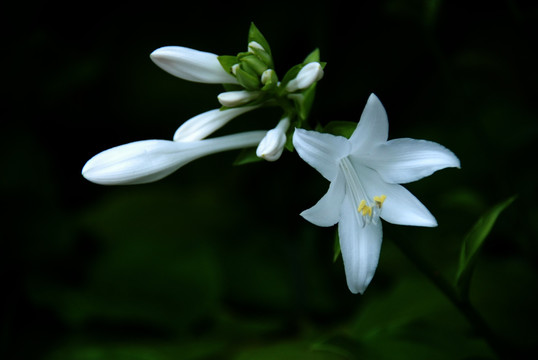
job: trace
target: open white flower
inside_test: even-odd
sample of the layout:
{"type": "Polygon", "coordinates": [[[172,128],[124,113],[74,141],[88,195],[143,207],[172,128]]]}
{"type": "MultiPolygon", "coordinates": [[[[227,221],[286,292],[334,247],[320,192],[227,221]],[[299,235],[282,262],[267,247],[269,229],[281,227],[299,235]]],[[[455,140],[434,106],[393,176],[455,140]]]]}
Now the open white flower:
{"type": "Polygon", "coordinates": [[[200,51],[180,46],[166,46],[157,49],[150,54],[150,57],[156,65],[171,74],[182,79],[195,82],[218,84],[222,83],[233,84],[238,84],[237,79],[225,71],[218,59],[218,55],[212,53],[200,51]]]}
{"type": "Polygon", "coordinates": [[[444,168],[461,166],[458,158],[449,150],[434,142],[404,138],[387,141],[388,135],[388,121],[386,113],[379,99],[373,93],[369,98],[355,131],[349,139],[339,136],[298,129],[294,132],[293,143],[300,157],[322,174],[331,183],[328,192],[311,208],[300,213],[305,219],[318,226],[331,226],[338,223],[339,239],[348,287],[352,293],[363,293],[373,277],[378,263],[382,239],[382,227],[379,218],[394,224],[432,227],[437,225],[436,220],[422,203],[400,184],[415,181],[444,168]]]}
{"type": "Polygon", "coordinates": [[[185,142],[162,140],[144,140],[126,144],[106,150],[92,157],[85,165],[82,170],[82,175],[88,180],[98,184],[107,185],[123,185],[148,183],[159,180],[172,173],[186,164],[201,157],[223,151],[255,146],[262,140],[266,133],[265,131],[253,131],[197,141],[185,142]]]}

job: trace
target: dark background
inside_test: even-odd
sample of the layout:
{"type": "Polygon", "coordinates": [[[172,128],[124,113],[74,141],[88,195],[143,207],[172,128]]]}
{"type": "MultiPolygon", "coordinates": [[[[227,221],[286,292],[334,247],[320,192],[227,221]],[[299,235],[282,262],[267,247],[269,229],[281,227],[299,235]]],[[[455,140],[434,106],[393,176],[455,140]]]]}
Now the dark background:
{"type": "MultiPolygon", "coordinates": [[[[0,192],[3,211],[1,263],[2,286],[0,353],[2,359],[405,359],[493,358],[493,354],[460,314],[396,248],[390,238],[404,240],[449,280],[453,279],[464,234],[487,208],[517,193],[519,198],[501,215],[482,252],[472,284],[472,301],[491,327],[523,352],[536,352],[538,225],[535,161],[537,134],[537,6],[531,1],[384,1],[350,2],[152,2],[117,4],[31,2],[3,5],[2,37],[3,59],[0,159],[0,192]],[[341,261],[332,262],[334,230],[314,227],[298,215],[324,195],[329,183],[289,151],[278,162],[231,166],[237,153],[224,153],[197,160],[157,184],[107,188],[84,181],[79,172],[88,158],[107,148],[132,141],[153,138],[170,139],[183,120],[216,107],[220,85],[195,84],[172,77],[153,64],[148,55],[159,46],[180,45],[220,54],[233,54],[246,50],[247,32],[252,20],[270,42],[279,76],[318,46],[327,64],[311,116],[312,124],[338,120],[357,121],[370,93],[375,92],[388,110],[391,138],[408,137],[437,141],[457,153],[463,169],[447,169],[407,186],[435,215],[440,227],[432,229],[384,225],[384,244],[377,274],[364,296],[352,295],[347,289],[341,261]]],[[[222,133],[274,127],[278,121],[279,111],[257,111],[234,120],[222,133]]]]}

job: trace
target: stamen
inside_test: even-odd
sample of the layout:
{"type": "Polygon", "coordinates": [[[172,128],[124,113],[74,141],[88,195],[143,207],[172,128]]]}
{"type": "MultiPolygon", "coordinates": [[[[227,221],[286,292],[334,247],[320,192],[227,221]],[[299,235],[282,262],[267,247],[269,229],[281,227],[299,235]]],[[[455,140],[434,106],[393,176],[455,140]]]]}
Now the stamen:
{"type": "Polygon", "coordinates": [[[365,215],[371,216],[372,214],[372,207],[367,205],[365,200],[363,198],[360,203],[357,209],[358,212],[362,213],[363,216],[367,216],[365,215]]]}
{"type": "Polygon", "coordinates": [[[373,196],[373,204],[370,206],[366,199],[362,199],[359,204],[357,211],[363,216],[363,220],[362,225],[363,226],[371,222],[372,223],[376,224],[380,215],[382,206],[387,197],[386,195],[382,195],[378,196],[373,196]]]}
{"type": "Polygon", "coordinates": [[[381,208],[387,196],[386,195],[382,195],[380,196],[374,196],[374,198],[373,199],[376,204],[378,208],[381,208]]]}

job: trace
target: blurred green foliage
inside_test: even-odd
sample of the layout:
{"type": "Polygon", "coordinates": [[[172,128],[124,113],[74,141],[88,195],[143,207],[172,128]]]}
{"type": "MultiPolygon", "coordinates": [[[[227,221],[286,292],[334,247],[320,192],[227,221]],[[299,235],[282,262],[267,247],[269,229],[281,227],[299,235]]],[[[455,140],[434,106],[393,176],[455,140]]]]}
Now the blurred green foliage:
{"type": "MultiPolygon", "coordinates": [[[[64,5],[47,3],[11,3],[4,6],[3,38],[4,60],[0,191],[3,203],[1,269],[4,292],[1,310],[0,359],[91,360],[95,359],[471,359],[496,358],[494,353],[444,295],[408,261],[391,240],[405,243],[449,281],[455,277],[463,237],[488,208],[517,193],[519,198],[501,214],[478,255],[469,296],[489,326],[522,353],[536,354],[538,219],[534,149],[538,133],[536,50],[538,6],[514,0],[498,1],[389,0],[354,4],[335,1],[319,4],[308,2],[165,3],[64,5]],[[161,182],[141,186],[103,187],[86,182],[79,174],[84,163],[97,152],[130,141],[153,138],[169,139],[182,121],[217,106],[218,86],[189,83],[166,74],[149,61],[149,52],[163,45],[182,45],[219,54],[243,52],[250,22],[254,21],[270,43],[277,68],[288,69],[317,47],[326,66],[324,78],[318,84],[310,118],[322,127],[330,121],[357,121],[369,94],[374,91],[386,107],[390,123],[390,138],[407,137],[437,141],[455,152],[462,162],[462,170],[449,169],[407,186],[435,215],[440,226],[432,229],[384,225],[384,242],[377,274],[364,296],[352,295],[347,289],[340,259],[333,263],[334,229],[316,228],[297,215],[324,195],[329,183],[291,152],[277,162],[232,166],[236,153],[217,154],[194,162],[161,182]]],[[[274,127],[281,114],[257,111],[234,120],[223,132],[274,127]]]]}

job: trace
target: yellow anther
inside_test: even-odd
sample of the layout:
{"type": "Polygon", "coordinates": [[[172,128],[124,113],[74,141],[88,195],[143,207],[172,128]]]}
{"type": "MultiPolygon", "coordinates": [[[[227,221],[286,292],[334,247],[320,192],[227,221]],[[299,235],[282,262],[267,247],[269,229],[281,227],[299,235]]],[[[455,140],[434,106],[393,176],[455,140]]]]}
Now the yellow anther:
{"type": "Polygon", "coordinates": [[[360,203],[357,210],[359,212],[364,216],[369,215],[367,216],[372,216],[372,208],[365,203],[367,202],[363,199],[360,203]]]}
{"type": "Polygon", "coordinates": [[[381,208],[387,196],[386,195],[382,195],[380,196],[374,196],[373,200],[379,208],[381,208]]]}

